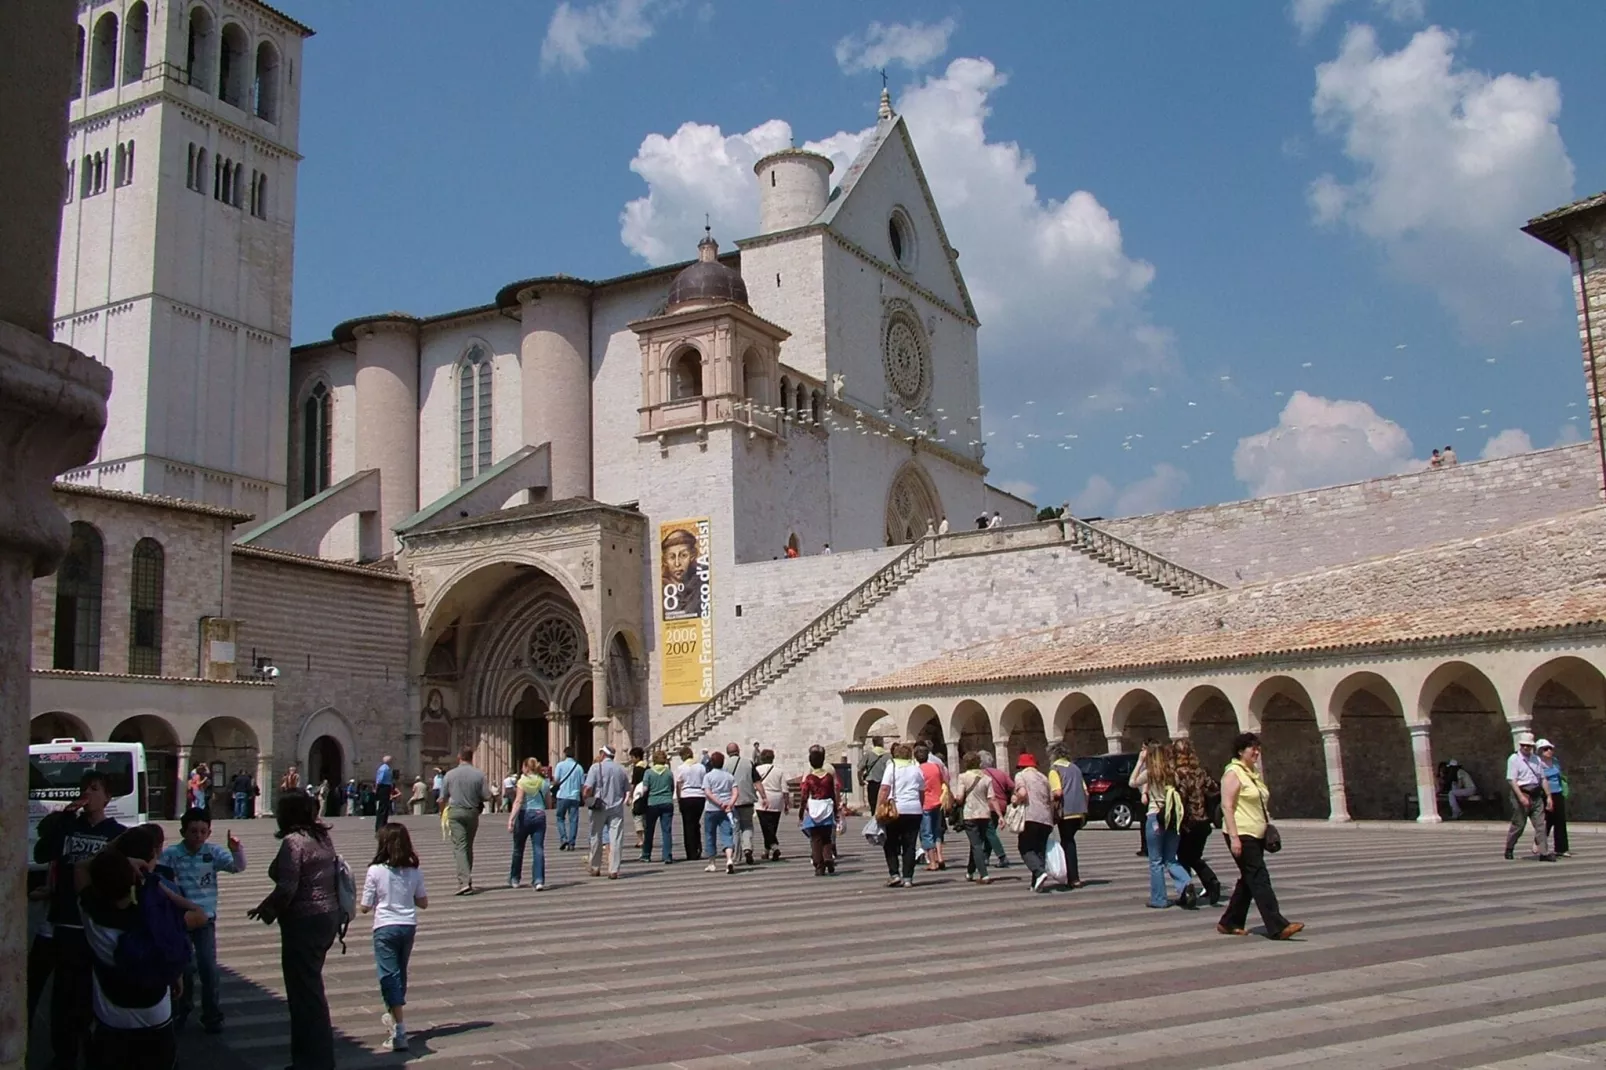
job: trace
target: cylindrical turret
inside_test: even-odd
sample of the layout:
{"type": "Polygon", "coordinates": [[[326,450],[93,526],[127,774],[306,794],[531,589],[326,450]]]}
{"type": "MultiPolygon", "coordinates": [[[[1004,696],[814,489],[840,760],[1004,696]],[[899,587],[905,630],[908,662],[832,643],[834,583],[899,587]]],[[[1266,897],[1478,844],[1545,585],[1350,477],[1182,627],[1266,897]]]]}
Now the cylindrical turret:
{"type": "Polygon", "coordinates": [[[760,188],[760,234],[767,234],[807,225],[825,209],[829,195],[829,178],[834,166],[829,158],[814,152],[792,148],[767,155],[754,165],[760,188]]]}
{"type": "Polygon", "coordinates": [[[380,469],[380,508],[376,530],[363,532],[363,555],[392,553],[395,549],[394,527],[418,510],[418,449],[419,433],[417,321],[412,316],[398,315],[368,319],[351,326],[350,332],[356,343],[356,470],[380,469]]]}
{"type": "Polygon", "coordinates": [[[592,456],[589,287],[559,281],[536,284],[517,293],[522,318],[521,361],[522,410],[526,443],[549,442],[553,500],[592,496],[592,456]]]}

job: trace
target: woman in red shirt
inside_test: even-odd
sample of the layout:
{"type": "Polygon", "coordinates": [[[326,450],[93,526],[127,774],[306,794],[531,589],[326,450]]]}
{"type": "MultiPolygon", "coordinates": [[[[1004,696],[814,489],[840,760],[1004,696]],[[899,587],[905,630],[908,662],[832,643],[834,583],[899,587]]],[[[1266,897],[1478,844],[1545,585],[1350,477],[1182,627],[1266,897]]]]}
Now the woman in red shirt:
{"type": "Polygon", "coordinates": [[[927,871],[946,870],[943,855],[943,842],[946,824],[943,809],[943,797],[946,784],[946,767],[932,755],[928,744],[920,743],[915,746],[914,755],[924,779],[922,798],[923,815],[920,836],[920,844],[925,856],[927,871]]]}
{"type": "Polygon", "coordinates": [[[810,839],[813,866],[816,877],[835,873],[835,858],[834,829],[842,811],[840,786],[834,771],[826,767],[825,749],[816,743],[808,752],[810,771],[802,780],[800,790],[801,802],[799,812],[801,826],[810,839]]]}

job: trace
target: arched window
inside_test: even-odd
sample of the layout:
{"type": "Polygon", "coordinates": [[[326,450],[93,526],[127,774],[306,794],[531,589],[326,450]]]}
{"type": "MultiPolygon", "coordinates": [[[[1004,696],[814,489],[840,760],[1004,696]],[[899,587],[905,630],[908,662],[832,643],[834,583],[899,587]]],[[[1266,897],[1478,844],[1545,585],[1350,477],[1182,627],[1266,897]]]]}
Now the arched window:
{"type": "Polygon", "coordinates": [[[272,123],[278,122],[279,98],[279,53],[271,42],[263,41],[257,48],[253,88],[254,108],[256,116],[272,123]]]}
{"type": "Polygon", "coordinates": [[[221,200],[223,196],[223,178],[224,158],[213,155],[212,195],[215,200],[221,200]]]}
{"type": "Polygon", "coordinates": [[[94,161],[92,156],[86,154],[82,160],[82,170],[80,178],[80,198],[90,197],[94,191],[93,186],[94,161]]]}
{"type": "Polygon", "coordinates": [[[267,205],[267,175],[259,174],[256,179],[255,214],[258,218],[264,219],[268,218],[267,205]]]}
{"type": "Polygon", "coordinates": [[[483,347],[477,344],[469,349],[458,364],[459,394],[459,426],[460,430],[459,459],[460,482],[467,483],[492,466],[492,360],[483,347]]]}
{"type": "Polygon", "coordinates": [[[115,186],[123,186],[124,178],[127,164],[125,147],[123,143],[118,143],[115,148],[114,181],[115,186]]]}
{"type": "Polygon", "coordinates": [[[104,545],[99,532],[88,523],[74,522],[71,526],[71,537],[67,553],[58,569],[56,595],[53,668],[67,670],[100,671],[100,628],[104,545]]]}
{"type": "Polygon", "coordinates": [[[91,94],[112,88],[116,85],[118,21],[115,14],[108,12],[95,21],[92,39],[89,84],[89,90],[91,94]]]}
{"type": "Polygon", "coordinates": [[[165,557],[162,545],[152,538],[142,538],[136,544],[133,552],[130,597],[130,617],[128,673],[138,675],[161,675],[165,557]]]}
{"type": "Polygon", "coordinates": [[[213,79],[213,19],[205,8],[198,5],[191,10],[189,18],[187,52],[188,81],[191,86],[210,91],[213,79]]]}
{"type": "Polygon", "coordinates": [[[197,154],[197,147],[193,142],[188,144],[188,150],[186,176],[186,188],[193,190],[196,186],[197,154]]]}
{"type": "Polygon", "coordinates": [[[72,82],[72,99],[80,99],[83,94],[86,45],[86,32],[81,24],[77,29],[75,61],[75,67],[72,82]]]}
{"type": "Polygon", "coordinates": [[[238,209],[243,206],[244,169],[243,165],[235,165],[233,172],[230,203],[238,209]]]}
{"type": "Polygon", "coordinates": [[[783,376],[780,380],[779,391],[779,407],[783,416],[789,413],[791,406],[792,389],[789,378],[783,376]]]}
{"type": "Polygon", "coordinates": [[[766,378],[763,368],[763,362],[757,350],[750,348],[744,355],[742,363],[742,394],[749,402],[762,403],[766,400],[765,382],[766,378]]]}
{"type": "Polygon", "coordinates": [[[225,102],[245,110],[246,105],[248,80],[250,75],[248,54],[249,48],[247,34],[238,23],[229,22],[224,25],[221,36],[222,45],[220,59],[218,96],[225,102]]]}
{"type": "Polygon", "coordinates": [[[302,459],[303,463],[302,500],[308,499],[329,487],[331,480],[331,394],[326,384],[319,382],[313,387],[304,404],[302,419],[302,459]]]}
{"type": "Polygon", "coordinates": [[[703,395],[701,355],[695,349],[686,349],[677,354],[671,364],[671,400],[678,400],[699,397],[703,395]]]}
{"type": "Polygon", "coordinates": [[[225,159],[223,163],[220,187],[222,200],[226,203],[232,203],[232,194],[235,181],[235,167],[232,161],[225,159]]]}
{"type": "Polygon", "coordinates": [[[148,23],[148,10],[144,2],[137,2],[129,8],[125,19],[121,84],[125,85],[142,80],[146,62],[148,23]]]}

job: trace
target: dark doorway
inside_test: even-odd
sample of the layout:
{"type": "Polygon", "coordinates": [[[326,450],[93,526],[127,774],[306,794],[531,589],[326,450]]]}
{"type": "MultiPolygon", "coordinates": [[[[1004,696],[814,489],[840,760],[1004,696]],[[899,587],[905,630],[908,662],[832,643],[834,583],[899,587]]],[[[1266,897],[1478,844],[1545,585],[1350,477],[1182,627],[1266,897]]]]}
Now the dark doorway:
{"type": "Polygon", "coordinates": [[[306,773],[303,783],[308,790],[315,792],[320,782],[330,786],[325,805],[326,816],[335,816],[342,812],[340,790],[346,779],[343,750],[338,741],[329,736],[319,736],[310,747],[306,773]]]}
{"type": "Polygon", "coordinates": [[[570,725],[570,737],[576,759],[588,769],[595,757],[596,747],[600,745],[593,737],[592,716],[592,686],[587,682],[576,696],[569,709],[570,725]]]}
{"type": "Polygon", "coordinates": [[[533,757],[538,759],[544,764],[549,761],[549,741],[545,711],[546,705],[535,688],[527,688],[513,711],[513,762],[516,769],[522,769],[524,760],[533,757]]]}

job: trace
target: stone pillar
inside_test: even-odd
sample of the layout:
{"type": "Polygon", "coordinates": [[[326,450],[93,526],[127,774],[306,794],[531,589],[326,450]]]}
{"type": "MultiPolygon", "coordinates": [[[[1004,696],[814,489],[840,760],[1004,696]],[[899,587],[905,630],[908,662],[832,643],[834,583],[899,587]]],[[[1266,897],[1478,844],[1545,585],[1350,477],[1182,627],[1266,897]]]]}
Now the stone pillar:
{"type": "Polygon", "coordinates": [[[1516,752],[1518,738],[1525,733],[1532,733],[1532,722],[1530,718],[1520,716],[1515,719],[1508,720],[1509,731],[1512,737],[1512,753],[1516,752]]]}
{"type": "Polygon", "coordinates": [[[994,741],[994,750],[998,768],[1007,772],[1011,772],[1008,737],[994,741]]]}
{"type": "Polygon", "coordinates": [[[557,762],[562,760],[563,749],[571,744],[569,714],[556,706],[550,706],[545,717],[548,729],[549,762],[555,766],[557,762]]]}
{"type": "Polygon", "coordinates": [[[864,741],[849,741],[846,757],[851,766],[853,780],[851,784],[852,790],[846,793],[851,797],[856,792],[861,791],[863,786],[859,784],[857,779],[865,748],[864,741]]]}
{"type": "Polygon", "coordinates": [[[1120,734],[1113,734],[1106,737],[1107,754],[1121,753],[1124,745],[1124,737],[1120,734]]]}
{"type": "Polygon", "coordinates": [[[593,741],[598,746],[606,745],[618,748],[614,738],[613,725],[607,702],[608,696],[606,665],[604,660],[590,662],[592,685],[592,709],[593,741]]]}
{"type": "Polygon", "coordinates": [[[1408,727],[1411,739],[1419,802],[1419,816],[1417,820],[1422,823],[1438,823],[1441,819],[1437,811],[1437,775],[1433,761],[1430,738],[1430,723],[1410,723],[1408,727]]]}
{"type": "Polygon", "coordinates": [[[1351,821],[1347,806],[1347,798],[1340,742],[1340,729],[1336,726],[1321,728],[1330,800],[1330,812],[1329,821],[1341,823],[1351,821]]]}
{"type": "Polygon", "coordinates": [[[255,801],[255,814],[259,817],[271,816],[273,812],[273,800],[277,785],[273,775],[273,756],[269,753],[259,753],[256,774],[256,784],[259,792],[255,801]]]}
{"type": "MultiPolygon", "coordinates": [[[[349,331],[355,339],[356,450],[356,470],[380,470],[380,506],[377,515],[361,515],[359,556],[370,560],[396,550],[393,528],[418,510],[418,347],[417,322],[411,317],[398,314],[364,321],[349,331]]],[[[452,464],[457,462],[454,434],[452,464]]],[[[336,329],[337,337],[346,325],[336,329]]]]}
{"type": "Polygon", "coordinates": [[[188,746],[181,744],[177,747],[176,758],[177,799],[179,803],[174,812],[174,817],[180,817],[190,806],[190,799],[188,795],[188,781],[191,770],[190,761],[192,751],[188,746]]]}

